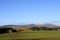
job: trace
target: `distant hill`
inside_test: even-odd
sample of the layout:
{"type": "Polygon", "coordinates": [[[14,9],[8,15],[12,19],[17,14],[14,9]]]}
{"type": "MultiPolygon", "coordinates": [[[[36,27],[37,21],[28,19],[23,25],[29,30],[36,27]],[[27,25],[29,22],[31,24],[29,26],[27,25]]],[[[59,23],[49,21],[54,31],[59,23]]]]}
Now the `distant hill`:
{"type": "Polygon", "coordinates": [[[42,26],[48,26],[46,27],[51,26],[58,26],[53,24],[47,23],[43,24],[40,25],[42,26]]]}
{"type": "Polygon", "coordinates": [[[4,27],[6,28],[11,27],[50,27],[51,26],[55,27],[58,26],[53,24],[47,23],[43,23],[45,24],[39,24],[41,25],[34,24],[22,25],[6,25],[0,26],[1,27],[5,28],[4,27]]]}

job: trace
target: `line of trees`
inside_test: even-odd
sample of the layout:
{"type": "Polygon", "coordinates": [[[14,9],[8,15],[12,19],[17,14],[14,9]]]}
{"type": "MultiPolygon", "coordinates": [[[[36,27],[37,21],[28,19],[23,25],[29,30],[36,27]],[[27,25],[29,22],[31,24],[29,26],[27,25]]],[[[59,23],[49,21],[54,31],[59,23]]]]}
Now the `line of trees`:
{"type": "Polygon", "coordinates": [[[48,30],[52,31],[53,30],[57,31],[59,28],[54,28],[42,27],[31,27],[33,28],[29,28],[34,31],[44,30],[48,30]]]}

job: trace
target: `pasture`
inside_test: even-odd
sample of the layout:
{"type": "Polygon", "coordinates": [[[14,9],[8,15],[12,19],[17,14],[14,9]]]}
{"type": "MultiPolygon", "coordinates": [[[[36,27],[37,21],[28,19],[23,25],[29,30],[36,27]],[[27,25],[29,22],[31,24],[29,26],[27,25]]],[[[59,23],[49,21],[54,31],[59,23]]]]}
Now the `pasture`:
{"type": "Polygon", "coordinates": [[[41,30],[39,31],[24,31],[11,33],[0,34],[0,40],[60,40],[60,31],[59,30],[57,31],[50,31],[46,30],[48,31],[41,30]]]}

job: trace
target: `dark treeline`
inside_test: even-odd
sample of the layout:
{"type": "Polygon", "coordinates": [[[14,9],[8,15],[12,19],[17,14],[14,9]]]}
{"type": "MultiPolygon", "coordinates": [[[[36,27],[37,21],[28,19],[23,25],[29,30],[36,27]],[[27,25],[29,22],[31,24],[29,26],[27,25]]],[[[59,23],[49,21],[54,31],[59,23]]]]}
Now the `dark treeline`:
{"type": "Polygon", "coordinates": [[[48,30],[52,31],[53,30],[57,31],[59,29],[60,29],[60,28],[53,28],[43,27],[31,27],[33,28],[29,28],[34,31],[44,30],[48,30]]]}

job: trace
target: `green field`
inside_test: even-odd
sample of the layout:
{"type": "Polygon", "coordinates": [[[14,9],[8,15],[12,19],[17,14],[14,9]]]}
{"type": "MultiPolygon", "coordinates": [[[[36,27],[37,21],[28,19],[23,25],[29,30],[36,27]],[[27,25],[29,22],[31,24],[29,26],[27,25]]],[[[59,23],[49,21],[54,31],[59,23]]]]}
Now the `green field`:
{"type": "Polygon", "coordinates": [[[60,31],[25,31],[23,32],[18,32],[10,33],[0,34],[0,40],[60,40],[60,31]]]}

